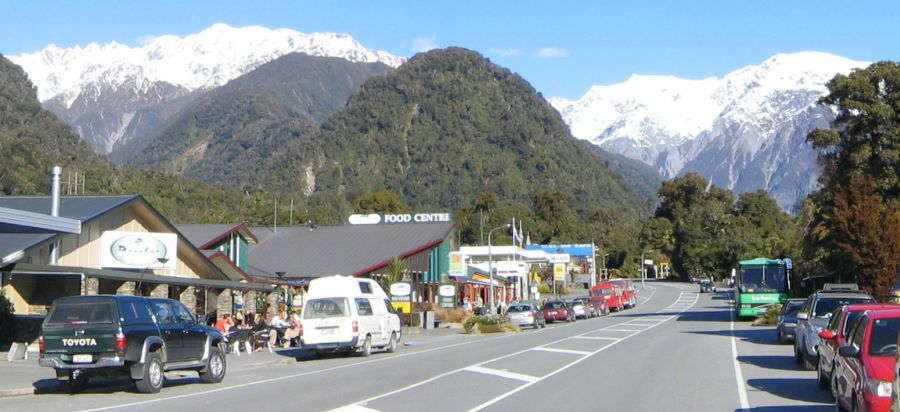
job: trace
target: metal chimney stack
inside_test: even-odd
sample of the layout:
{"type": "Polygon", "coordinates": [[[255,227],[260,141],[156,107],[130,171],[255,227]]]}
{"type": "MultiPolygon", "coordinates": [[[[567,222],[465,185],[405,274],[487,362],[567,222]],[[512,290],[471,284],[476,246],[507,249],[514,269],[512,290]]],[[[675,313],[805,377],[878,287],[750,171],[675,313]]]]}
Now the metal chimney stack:
{"type": "MultiPolygon", "coordinates": [[[[60,181],[62,170],[62,168],[58,166],[54,166],[51,170],[52,179],[51,182],[51,216],[57,217],[59,216],[60,194],[60,181]]],[[[49,260],[51,265],[58,265],[59,245],[58,240],[52,243],[50,247],[50,253],[49,260]]]]}

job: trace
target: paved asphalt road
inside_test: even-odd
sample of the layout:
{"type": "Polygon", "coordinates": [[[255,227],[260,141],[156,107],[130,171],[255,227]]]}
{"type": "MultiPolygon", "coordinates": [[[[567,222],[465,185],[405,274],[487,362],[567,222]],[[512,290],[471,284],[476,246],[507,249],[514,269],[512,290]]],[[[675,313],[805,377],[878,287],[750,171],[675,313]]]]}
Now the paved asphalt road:
{"type": "Polygon", "coordinates": [[[639,307],[603,318],[549,325],[546,329],[498,336],[450,334],[429,337],[410,335],[396,354],[376,353],[369,358],[335,357],[309,360],[299,351],[282,363],[230,371],[222,385],[203,385],[193,373],[170,377],[160,395],[138,395],[130,384],[108,386],[92,385],[84,394],[72,395],[56,392],[0,400],[0,410],[56,411],[69,410],[186,411],[255,411],[259,410],[436,411],[484,410],[513,411],[595,409],[641,411],[669,410],[674,411],[833,411],[826,393],[815,388],[815,372],[802,370],[792,362],[791,345],[775,345],[773,328],[751,327],[745,322],[731,322],[730,293],[699,294],[696,285],[649,283],[639,294],[639,307]]]}

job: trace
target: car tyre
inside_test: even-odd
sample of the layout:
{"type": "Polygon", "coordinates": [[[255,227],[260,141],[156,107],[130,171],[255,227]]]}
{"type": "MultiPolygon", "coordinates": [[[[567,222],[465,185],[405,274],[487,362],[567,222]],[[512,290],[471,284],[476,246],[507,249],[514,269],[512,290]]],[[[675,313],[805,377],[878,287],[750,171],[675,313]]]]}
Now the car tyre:
{"type": "MultiPolygon", "coordinates": [[[[823,364],[822,366],[823,361],[821,355],[819,355],[819,359],[816,365],[817,381],[818,387],[821,389],[829,389],[830,381],[826,379],[823,370],[823,364]]],[[[833,374],[833,368],[832,371],[833,374]]]]}
{"type": "Polygon", "coordinates": [[[360,346],[358,354],[362,357],[367,357],[371,355],[371,337],[367,335],[362,345],[360,346]]]}
{"type": "Polygon", "coordinates": [[[799,347],[802,344],[799,339],[795,339],[794,350],[794,360],[796,364],[801,364],[805,361],[804,360],[801,354],[799,347]]]}
{"type": "Polygon", "coordinates": [[[395,332],[392,332],[390,337],[389,342],[386,348],[386,352],[389,353],[393,353],[396,351],[397,345],[397,337],[395,332]]]}
{"type": "Polygon", "coordinates": [[[226,373],[226,358],[218,346],[214,346],[210,348],[210,354],[205,367],[199,371],[199,377],[202,382],[207,383],[218,383],[222,381],[226,373]]]}
{"type": "Polygon", "coordinates": [[[147,355],[147,360],[143,368],[142,379],[136,380],[135,383],[138,391],[142,393],[159,393],[164,383],[164,367],[162,362],[158,353],[153,352],[147,355]]]}

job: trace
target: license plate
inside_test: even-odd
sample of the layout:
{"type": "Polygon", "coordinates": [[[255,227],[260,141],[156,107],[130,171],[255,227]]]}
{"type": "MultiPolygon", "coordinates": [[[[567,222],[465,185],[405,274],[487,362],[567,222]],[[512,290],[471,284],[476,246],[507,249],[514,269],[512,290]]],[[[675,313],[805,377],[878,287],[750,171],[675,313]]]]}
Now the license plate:
{"type": "Polygon", "coordinates": [[[323,329],[321,332],[322,335],[334,335],[334,331],[336,331],[332,328],[328,328],[330,329],[323,329]]]}
{"type": "Polygon", "coordinates": [[[556,315],[557,313],[556,311],[552,311],[548,313],[551,315],[556,315]]]}
{"type": "Polygon", "coordinates": [[[91,363],[93,359],[91,354],[79,354],[73,356],[73,363],[91,363]]]}

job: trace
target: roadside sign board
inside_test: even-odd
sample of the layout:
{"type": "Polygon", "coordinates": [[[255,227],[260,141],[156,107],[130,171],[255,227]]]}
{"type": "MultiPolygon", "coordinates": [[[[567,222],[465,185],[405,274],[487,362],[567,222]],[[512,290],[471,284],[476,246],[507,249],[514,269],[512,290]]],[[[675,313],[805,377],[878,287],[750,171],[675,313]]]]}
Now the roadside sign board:
{"type": "Polygon", "coordinates": [[[555,264],[562,264],[570,262],[570,255],[565,253],[558,253],[554,254],[547,254],[547,262],[555,264]]]}
{"type": "Polygon", "coordinates": [[[439,307],[444,308],[452,308],[456,307],[456,286],[452,284],[441,284],[438,289],[438,299],[439,307]]]}
{"type": "Polygon", "coordinates": [[[407,282],[395,282],[390,285],[390,290],[392,305],[395,309],[404,313],[411,313],[411,284],[407,282]]]}
{"type": "Polygon", "coordinates": [[[566,265],[563,263],[556,263],[553,265],[554,271],[554,280],[557,281],[564,281],[565,279],[565,269],[566,265]]]}

